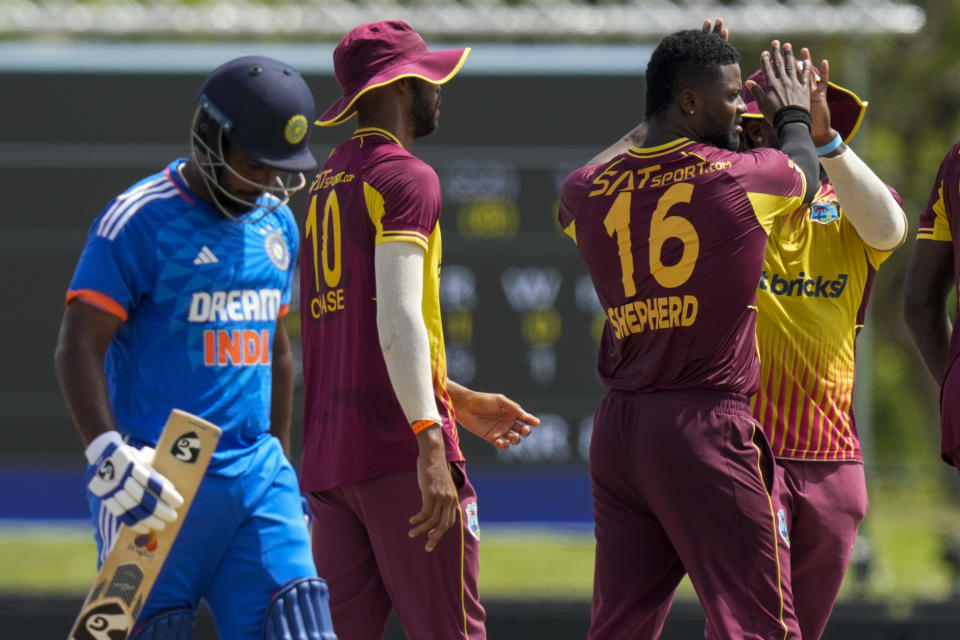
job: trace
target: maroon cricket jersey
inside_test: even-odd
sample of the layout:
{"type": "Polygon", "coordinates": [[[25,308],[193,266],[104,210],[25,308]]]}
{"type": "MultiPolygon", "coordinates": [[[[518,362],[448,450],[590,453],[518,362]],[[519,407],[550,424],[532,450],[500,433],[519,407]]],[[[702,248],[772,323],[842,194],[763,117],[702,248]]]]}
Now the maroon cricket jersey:
{"type": "Polygon", "coordinates": [[[757,286],[762,268],[766,238],[775,216],[800,207],[805,190],[805,177],[787,156],[776,149],[760,149],[744,153],[731,152],[683,138],[652,148],[632,148],[608,162],[579,169],[567,178],[562,189],[559,218],[562,227],[577,243],[607,317],[601,339],[598,367],[603,382],[613,389],[644,392],[663,390],[708,389],[750,394],[757,389],[760,371],[755,336],[757,286]]]}
{"type": "Polygon", "coordinates": [[[379,343],[374,258],[375,245],[397,241],[416,243],[425,250],[422,312],[429,339],[433,387],[442,421],[448,461],[462,461],[452,403],[446,388],[446,369],[439,296],[441,190],[435,170],[405,150],[394,136],[381,129],[361,128],[351,138],[334,149],[311,185],[302,246],[300,293],[305,405],[301,487],[307,491],[317,491],[415,467],[418,453],[417,441],[394,393],[379,343]]]}
{"type": "MultiPolygon", "coordinates": [[[[927,205],[920,217],[917,235],[917,251],[923,251],[922,241],[947,242],[952,243],[955,277],[960,277],[960,184],[960,142],[956,142],[946,154],[941,164],[927,205]]],[[[949,385],[951,389],[955,388],[955,381],[960,372],[955,363],[960,353],[960,323],[954,321],[950,344],[947,365],[941,391],[941,456],[951,464],[958,465],[957,453],[960,448],[960,426],[957,422],[957,402],[954,396],[944,392],[949,385]]]]}

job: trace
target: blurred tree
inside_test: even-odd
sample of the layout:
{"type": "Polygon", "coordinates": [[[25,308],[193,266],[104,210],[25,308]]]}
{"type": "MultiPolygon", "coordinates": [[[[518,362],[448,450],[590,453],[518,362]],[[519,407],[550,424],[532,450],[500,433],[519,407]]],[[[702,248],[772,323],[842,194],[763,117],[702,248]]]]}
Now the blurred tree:
{"type": "MultiPolygon", "coordinates": [[[[831,79],[869,101],[866,117],[853,146],[882,179],[900,192],[910,226],[908,240],[884,263],[875,280],[868,323],[874,348],[870,358],[858,358],[858,381],[866,378],[865,366],[872,378],[871,416],[860,416],[862,422],[872,418],[868,470],[877,480],[912,481],[924,486],[947,487],[960,500],[960,486],[955,471],[939,460],[939,386],[926,371],[902,320],[902,296],[906,269],[914,249],[917,220],[927,201],[941,158],[960,135],[960,37],[960,3],[931,0],[913,0],[926,11],[926,23],[919,33],[909,36],[894,35],[853,37],[796,35],[788,29],[768,36],[810,47],[816,64],[824,57],[831,61],[831,79]]],[[[757,55],[770,41],[737,37],[736,25],[730,24],[733,42],[742,53],[744,77],[759,66],[757,55]]]]}
{"type": "Polygon", "coordinates": [[[843,58],[844,64],[864,64],[869,66],[869,125],[864,129],[866,156],[873,169],[900,192],[911,227],[908,242],[890,257],[877,277],[871,305],[875,339],[874,363],[874,462],[878,469],[906,466],[916,473],[934,473],[953,479],[947,485],[959,496],[955,472],[939,461],[939,435],[938,386],[925,369],[902,321],[902,295],[905,272],[915,246],[915,233],[919,214],[926,205],[941,158],[960,135],[960,42],[956,35],[960,26],[960,3],[920,0],[928,18],[920,33],[908,38],[878,37],[871,39],[868,47],[848,52],[843,58]]]}

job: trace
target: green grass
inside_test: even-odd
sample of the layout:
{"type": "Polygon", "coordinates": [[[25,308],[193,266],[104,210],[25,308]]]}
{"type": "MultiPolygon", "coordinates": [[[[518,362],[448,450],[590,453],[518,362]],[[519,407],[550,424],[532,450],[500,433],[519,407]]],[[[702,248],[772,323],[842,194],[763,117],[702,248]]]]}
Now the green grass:
{"type": "Polygon", "coordinates": [[[41,529],[25,529],[16,528],[0,531],[0,592],[14,593],[81,594],[88,591],[96,575],[96,547],[91,533],[41,529]]]}
{"type": "Polygon", "coordinates": [[[944,541],[947,536],[960,534],[960,507],[945,494],[944,490],[932,483],[890,483],[871,487],[869,512],[861,531],[866,535],[873,549],[874,567],[872,574],[863,586],[857,585],[852,571],[849,571],[840,596],[848,598],[860,595],[887,601],[895,610],[906,611],[914,600],[941,600],[951,596],[952,582],[955,578],[943,559],[944,541]]]}
{"type": "MultiPolygon", "coordinates": [[[[860,597],[883,600],[904,616],[915,600],[939,600],[950,596],[953,577],[942,559],[944,536],[960,533],[960,507],[934,487],[892,483],[871,488],[870,512],[863,528],[873,549],[873,569],[867,580],[858,584],[851,569],[841,593],[841,599],[860,597]]],[[[539,598],[590,599],[592,587],[594,545],[591,533],[495,529],[487,528],[482,531],[480,588],[483,598],[539,598]]],[[[95,546],[87,530],[46,530],[9,528],[0,530],[0,592],[59,594],[84,594],[95,578],[95,546]]],[[[688,581],[683,582],[676,596],[681,599],[695,598],[688,581]]]]}
{"type": "MultiPolygon", "coordinates": [[[[533,531],[526,529],[486,529],[482,531],[481,544],[479,587],[482,597],[508,598],[512,597],[576,599],[587,599],[591,598],[595,547],[592,532],[580,533],[533,531]]],[[[678,590],[677,598],[695,598],[694,591],[686,578],[678,590]]]]}
{"type": "Polygon", "coordinates": [[[481,530],[479,589],[484,597],[494,596],[499,597],[527,596],[588,599],[591,595],[594,558],[594,546],[592,534],[532,532],[528,530],[488,529],[481,530]]]}

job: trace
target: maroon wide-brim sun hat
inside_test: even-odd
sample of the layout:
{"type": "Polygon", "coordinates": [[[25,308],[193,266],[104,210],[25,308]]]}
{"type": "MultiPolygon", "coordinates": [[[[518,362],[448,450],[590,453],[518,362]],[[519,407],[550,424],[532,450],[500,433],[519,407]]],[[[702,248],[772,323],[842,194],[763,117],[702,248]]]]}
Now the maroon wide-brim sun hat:
{"type": "Polygon", "coordinates": [[[435,84],[444,84],[457,74],[470,53],[470,48],[448,50],[430,51],[421,37],[406,22],[395,20],[365,24],[350,31],[335,48],[333,56],[335,73],[343,95],[319,116],[315,123],[320,126],[331,126],[343,123],[356,112],[355,103],[364,93],[405,77],[416,77],[435,84]]]}
{"type": "MultiPolygon", "coordinates": [[[[831,125],[841,136],[845,143],[849,143],[856,133],[863,119],[868,102],[862,100],[853,92],[828,81],[827,98],[831,119],[831,125]]],[[[764,118],[757,103],[750,92],[744,89],[744,98],[746,105],[746,111],[741,117],[748,118],[764,118]]],[[[757,69],[748,79],[754,81],[761,87],[765,87],[762,69],[757,69]]]]}

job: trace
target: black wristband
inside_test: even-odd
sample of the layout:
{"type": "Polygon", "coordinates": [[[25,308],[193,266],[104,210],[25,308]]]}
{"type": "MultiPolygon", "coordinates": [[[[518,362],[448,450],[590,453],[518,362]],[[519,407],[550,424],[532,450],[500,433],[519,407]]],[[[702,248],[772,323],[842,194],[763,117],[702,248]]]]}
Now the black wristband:
{"type": "Polygon", "coordinates": [[[774,126],[778,134],[781,135],[782,129],[786,125],[799,122],[805,124],[809,131],[812,126],[812,118],[810,112],[806,109],[802,107],[794,105],[788,105],[780,108],[776,113],[774,117],[774,126]]]}

